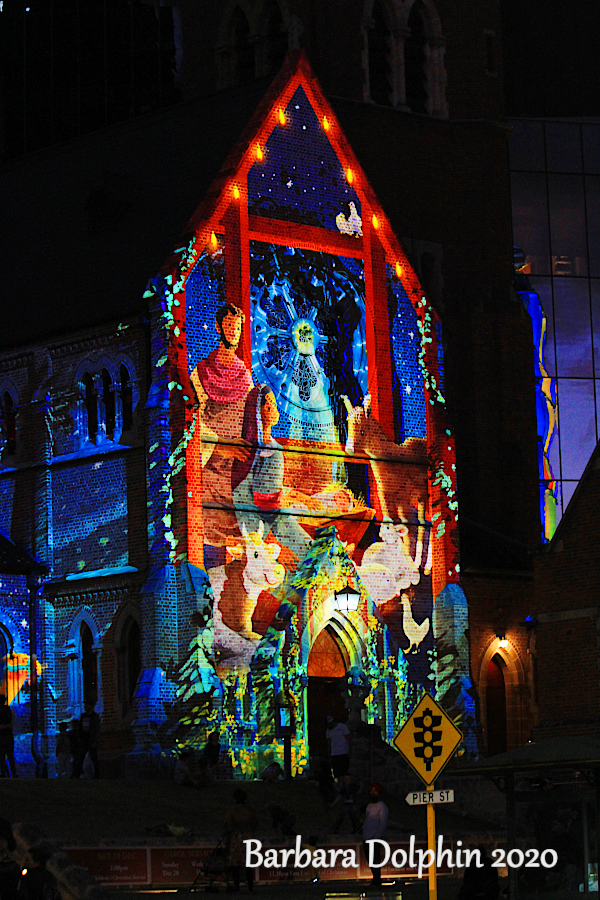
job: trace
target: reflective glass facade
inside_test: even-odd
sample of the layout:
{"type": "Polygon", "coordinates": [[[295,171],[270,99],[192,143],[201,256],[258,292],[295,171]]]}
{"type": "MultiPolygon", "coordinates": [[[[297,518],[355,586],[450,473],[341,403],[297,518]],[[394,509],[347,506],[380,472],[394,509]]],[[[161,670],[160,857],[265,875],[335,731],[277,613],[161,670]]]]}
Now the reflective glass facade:
{"type": "Polygon", "coordinates": [[[600,400],[600,120],[559,121],[511,120],[512,132],[510,147],[514,244],[523,251],[524,263],[519,271],[527,277],[528,285],[539,297],[547,321],[543,360],[546,373],[553,381],[552,386],[556,398],[558,427],[548,446],[547,457],[555,484],[550,485],[556,498],[556,521],[560,519],[572,496],[589,458],[599,438],[600,400]]]}

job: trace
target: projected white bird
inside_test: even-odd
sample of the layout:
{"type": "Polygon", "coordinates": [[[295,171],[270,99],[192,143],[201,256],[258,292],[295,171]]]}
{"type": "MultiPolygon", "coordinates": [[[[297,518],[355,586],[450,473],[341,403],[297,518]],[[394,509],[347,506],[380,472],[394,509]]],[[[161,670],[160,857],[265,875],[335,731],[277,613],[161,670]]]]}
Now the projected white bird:
{"type": "Polygon", "coordinates": [[[403,630],[410,643],[406,652],[416,652],[420,644],[424,639],[429,631],[430,623],[429,617],[419,624],[413,618],[410,600],[406,594],[402,594],[401,599],[403,610],[403,630]]]}
{"type": "Polygon", "coordinates": [[[341,233],[358,237],[362,236],[362,220],[353,201],[349,201],[350,214],[347,219],[342,211],[336,217],[336,224],[339,231],[341,233]]]}

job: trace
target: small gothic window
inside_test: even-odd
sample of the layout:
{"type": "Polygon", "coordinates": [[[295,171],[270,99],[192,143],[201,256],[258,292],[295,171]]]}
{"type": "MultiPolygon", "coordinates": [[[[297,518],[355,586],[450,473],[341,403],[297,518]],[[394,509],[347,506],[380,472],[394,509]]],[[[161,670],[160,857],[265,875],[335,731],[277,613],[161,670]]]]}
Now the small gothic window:
{"type": "Polygon", "coordinates": [[[392,80],[392,72],[390,62],[390,36],[384,7],[380,0],[376,0],[373,5],[372,12],[373,27],[369,30],[368,37],[369,84],[371,100],[377,104],[386,105],[391,105],[392,80]]]}
{"type": "Polygon", "coordinates": [[[233,47],[235,62],[235,82],[239,84],[251,81],[256,77],[255,66],[255,47],[250,41],[250,30],[247,18],[240,8],[236,7],[233,16],[232,23],[233,47]]]}
{"type": "Polygon", "coordinates": [[[288,40],[280,8],[276,0],[270,0],[266,7],[264,17],[265,25],[264,29],[265,51],[265,75],[273,75],[277,73],[283,63],[288,47],[288,40]]]}
{"type": "Polygon", "coordinates": [[[4,434],[6,454],[10,455],[14,455],[16,451],[16,410],[12,395],[6,390],[2,397],[2,427],[4,434]]]}
{"type": "Polygon", "coordinates": [[[406,97],[406,104],[413,113],[428,113],[427,105],[426,62],[426,35],[425,31],[426,13],[422,0],[415,0],[408,19],[408,27],[411,34],[406,38],[404,46],[406,97]]]}
{"type": "Polygon", "coordinates": [[[120,370],[120,387],[122,411],[122,432],[130,431],[132,427],[133,407],[133,399],[132,386],[129,371],[125,365],[121,363],[120,370]]]}
{"type": "Polygon", "coordinates": [[[113,389],[111,376],[105,367],[102,371],[102,396],[105,414],[105,425],[107,438],[111,440],[114,438],[115,426],[115,397],[113,389]]]}
{"type": "Polygon", "coordinates": [[[122,634],[123,667],[122,672],[123,681],[122,688],[122,697],[126,708],[130,707],[141,668],[141,633],[139,624],[131,615],[125,623],[122,634]]]}
{"type": "Polygon", "coordinates": [[[495,44],[495,33],[491,32],[485,32],[485,47],[486,69],[487,74],[497,74],[495,44]]]}
{"type": "Polygon", "coordinates": [[[80,630],[81,657],[82,693],[84,702],[88,700],[95,702],[98,700],[98,686],[97,663],[96,654],[93,648],[93,637],[91,629],[86,622],[82,622],[80,630]]]}
{"type": "Polygon", "coordinates": [[[89,440],[95,443],[97,438],[98,422],[97,395],[93,376],[86,372],[83,377],[82,382],[84,397],[84,404],[87,415],[87,436],[89,440]]]}

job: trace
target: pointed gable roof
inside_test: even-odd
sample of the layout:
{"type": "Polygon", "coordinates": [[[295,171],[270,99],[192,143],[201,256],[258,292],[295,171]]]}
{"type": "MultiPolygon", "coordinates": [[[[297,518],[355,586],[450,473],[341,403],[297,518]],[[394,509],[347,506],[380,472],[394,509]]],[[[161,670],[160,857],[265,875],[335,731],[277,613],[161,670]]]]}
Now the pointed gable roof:
{"type": "MultiPolygon", "coordinates": [[[[268,157],[270,149],[283,148],[293,142],[298,154],[298,142],[306,131],[307,159],[323,158],[329,181],[333,180],[331,169],[332,154],[345,178],[342,190],[348,203],[353,201],[363,220],[367,217],[381,244],[388,262],[392,262],[396,273],[413,303],[425,304],[434,321],[437,316],[423,294],[421,285],[392,229],[388,219],[344,133],[331,105],[325,96],[304,52],[296,50],[289,52],[284,63],[203,199],[189,221],[183,236],[188,245],[180,248],[164,263],[163,275],[176,270],[186,277],[222,219],[234,196],[247,200],[250,206],[260,195],[256,163],[264,163],[262,174],[268,179],[273,173],[268,157]],[[240,197],[248,178],[248,197],[240,197]]],[[[347,252],[349,256],[363,256],[363,238],[340,233],[336,228],[324,183],[314,191],[319,193],[321,226],[331,230],[331,242],[339,252],[347,252]]],[[[321,246],[322,237],[315,231],[316,225],[287,220],[279,223],[279,232],[289,231],[295,245],[321,246]]],[[[299,171],[297,189],[306,190],[312,173],[299,171]]],[[[286,192],[279,182],[272,197],[286,197],[286,192]]],[[[260,216],[268,218],[263,208],[260,216]]]]}

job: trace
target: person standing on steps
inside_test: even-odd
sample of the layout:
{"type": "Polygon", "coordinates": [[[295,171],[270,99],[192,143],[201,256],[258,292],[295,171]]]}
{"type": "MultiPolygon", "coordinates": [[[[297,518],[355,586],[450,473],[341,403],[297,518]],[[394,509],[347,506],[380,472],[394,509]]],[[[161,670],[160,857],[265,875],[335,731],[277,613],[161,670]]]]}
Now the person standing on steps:
{"type": "Polygon", "coordinates": [[[327,728],[326,735],[332,771],[335,779],[339,779],[348,774],[350,762],[351,742],[351,736],[348,726],[344,723],[340,722],[338,718],[333,716],[327,716],[327,728]]]}
{"type": "MultiPolygon", "coordinates": [[[[368,862],[370,846],[367,842],[374,839],[381,839],[386,830],[388,821],[388,806],[382,801],[383,787],[378,783],[372,783],[370,790],[370,801],[366,808],[363,824],[363,835],[365,856],[368,862]]],[[[372,876],[372,887],[381,887],[381,867],[377,864],[381,863],[381,844],[374,844],[372,854],[372,860],[375,865],[371,866],[372,876]]]]}

